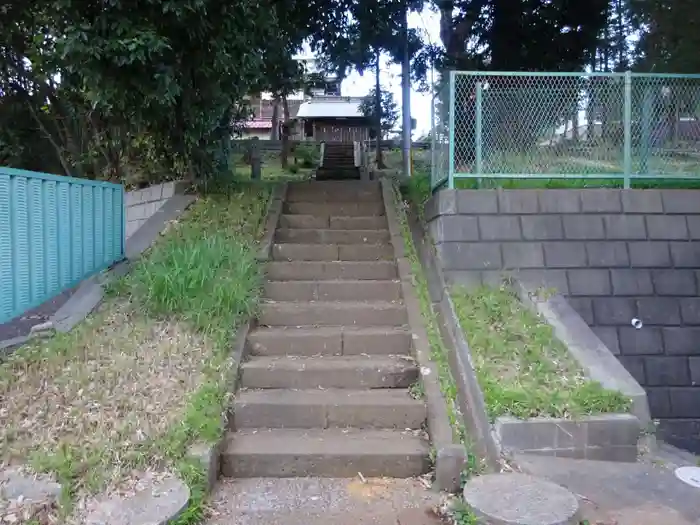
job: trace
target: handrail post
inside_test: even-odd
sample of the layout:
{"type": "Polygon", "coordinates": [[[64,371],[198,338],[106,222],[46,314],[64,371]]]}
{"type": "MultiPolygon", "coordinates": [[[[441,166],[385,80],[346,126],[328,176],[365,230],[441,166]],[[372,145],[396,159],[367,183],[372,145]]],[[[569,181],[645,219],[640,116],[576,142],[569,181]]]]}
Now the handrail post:
{"type": "Polygon", "coordinates": [[[632,109],[632,74],[629,70],[625,72],[624,91],[624,178],[624,188],[628,190],[631,186],[632,158],[632,142],[631,131],[632,109]]]}

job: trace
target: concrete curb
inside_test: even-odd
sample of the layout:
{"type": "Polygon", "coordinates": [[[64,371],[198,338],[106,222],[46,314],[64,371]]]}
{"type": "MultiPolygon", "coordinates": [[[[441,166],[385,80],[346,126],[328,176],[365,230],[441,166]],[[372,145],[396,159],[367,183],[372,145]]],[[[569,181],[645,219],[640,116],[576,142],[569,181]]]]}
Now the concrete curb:
{"type": "Polygon", "coordinates": [[[264,233],[261,239],[259,249],[256,257],[258,261],[268,261],[272,245],[274,241],[274,236],[286,197],[289,184],[285,182],[274,187],[269,198],[266,211],[264,227],[264,233]]]}
{"type": "Polygon", "coordinates": [[[394,195],[390,180],[381,179],[382,192],[386,216],[398,269],[402,292],[412,334],[412,342],[418,363],[421,369],[422,381],[425,389],[428,417],[428,432],[436,452],[435,461],[436,480],[435,487],[439,490],[454,492],[459,490],[462,472],[466,463],[466,452],[462,444],[454,443],[452,426],[449,421],[447,406],[439,385],[437,367],[430,361],[430,347],[419,304],[413,288],[410,262],[406,257],[406,251],[402,234],[394,205],[394,195]]]}
{"type": "Polygon", "coordinates": [[[459,326],[454,306],[448,292],[446,281],[429,238],[421,225],[414,209],[408,215],[411,232],[428,284],[433,310],[437,316],[442,339],[449,352],[449,364],[457,386],[458,400],[468,434],[474,439],[475,452],[489,470],[498,471],[501,465],[501,454],[493,435],[482,392],[477,380],[468,344],[459,326]]]}

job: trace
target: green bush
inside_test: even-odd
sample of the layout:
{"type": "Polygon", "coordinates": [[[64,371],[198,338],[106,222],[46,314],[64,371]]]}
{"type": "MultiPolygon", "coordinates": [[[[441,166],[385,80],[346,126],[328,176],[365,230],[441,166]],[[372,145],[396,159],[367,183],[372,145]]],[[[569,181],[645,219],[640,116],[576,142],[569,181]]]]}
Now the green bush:
{"type": "Polygon", "coordinates": [[[296,146],[294,153],[295,158],[299,160],[302,168],[312,168],[317,165],[320,159],[319,149],[316,146],[304,144],[300,144],[296,146]]]}
{"type": "Polygon", "coordinates": [[[300,169],[298,165],[294,164],[293,164],[288,167],[288,171],[293,174],[297,174],[298,173],[300,169]]]}

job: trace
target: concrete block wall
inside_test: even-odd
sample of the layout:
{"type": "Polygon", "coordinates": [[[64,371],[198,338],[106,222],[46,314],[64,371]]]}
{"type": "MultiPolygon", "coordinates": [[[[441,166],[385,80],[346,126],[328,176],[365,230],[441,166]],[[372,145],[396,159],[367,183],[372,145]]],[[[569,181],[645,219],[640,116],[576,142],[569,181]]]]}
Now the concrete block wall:
{"type": "Polygon", "coordinates": [[[165,183],[154,185],[144,189],[127,192],[125,196],[125,204],[127,221],[126,226],[126,238],[131,237],[152,215],[156,213],[165,202],[174,195],[181,192],[182,185],[174,181],[165,183]]]}
{"type": "Polygon", "coordinates": [[[429,230],[447,277],[453,283],[467,284],[496,282],[505,271],[516,272],[521,279],[558,289],[647,392],[653,419],[660,419],[660,436],[675,445],[700,453],[700,272],[700,190],[643,190],[583,189],[579,190],[443,190],[427,202],[425,211],[429,230]],[[643,327],[638,330],[630,324],[635,317],[642,321],[643,327]]]}

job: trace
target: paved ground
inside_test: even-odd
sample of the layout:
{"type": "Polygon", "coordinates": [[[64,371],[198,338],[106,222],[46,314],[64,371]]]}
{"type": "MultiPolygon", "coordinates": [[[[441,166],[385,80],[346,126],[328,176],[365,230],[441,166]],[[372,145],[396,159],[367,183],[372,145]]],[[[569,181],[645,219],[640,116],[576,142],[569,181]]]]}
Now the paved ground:
{"type": "Polygon", "coordinates": [[[415,479],[367,479],[365,483],[359,479],[299,478],[252,478],[248,479],[221,479],[212,496],[212,515],[206,525],[377,525],[437,525],[441,523],[432,510],[439,502],[439,494],[427,490],[415,479]]]}
{"type": "Polygon", "coordinates": [[[46,322],[70,297],[76,291],[77,287],[65,291],[35,308],[30,310],[10,321],[0,325],[0,341],[28,335],[32,326],[46,322]]]}
{"type": "Polygon", "coordinates": [[[700,525],[700,490],[685,484],[677,479],[670,469],[645,463],[625,463],[541,457],[529,455],[520,455],[515,459],[523,471],[546,478],[567,488],[580,498],[585,518],[593,525],[700,525]]]}

